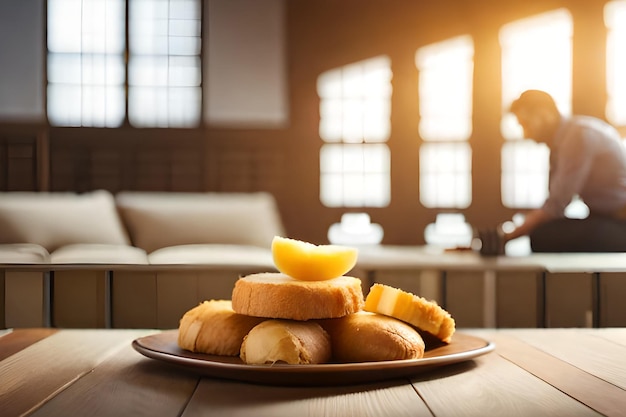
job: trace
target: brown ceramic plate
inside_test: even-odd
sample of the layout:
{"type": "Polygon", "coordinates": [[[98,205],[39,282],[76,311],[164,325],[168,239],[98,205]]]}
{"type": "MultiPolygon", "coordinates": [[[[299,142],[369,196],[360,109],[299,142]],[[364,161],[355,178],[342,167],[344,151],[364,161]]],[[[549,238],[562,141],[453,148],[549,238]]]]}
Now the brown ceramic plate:
{"type": "Polygon", "coordinates": [[[291,365],[285,364],[251,365],[245,364],[237,357],[218,356],[190,352],[177,347],[177,329],[135,339],[132,344],[133,348],[146,357],[163,361],[187,368],[206,376],[261,384],[299,386],[320,386],[355,384],[410,377],[437,367],[469,360],[492,351],[496,346],[492,343],[477,337],[456,332],[451,343],[427,350],[421,359],[355,363],[336,363],[309,365],[291,365]]]}

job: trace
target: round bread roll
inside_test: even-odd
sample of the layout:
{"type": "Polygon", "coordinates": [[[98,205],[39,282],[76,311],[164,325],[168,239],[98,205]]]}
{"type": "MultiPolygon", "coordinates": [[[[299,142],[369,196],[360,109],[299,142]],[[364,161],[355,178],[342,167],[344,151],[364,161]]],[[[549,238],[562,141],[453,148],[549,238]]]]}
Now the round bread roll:
{"type": "Polygon", "coordinates": [[[265,319],[241,315],[234,312],[230,300],[210,300],[202,303],[186,312],[180,321],[178,336],[178,345],[182,348],[190,351],[216,355],[233,356],[239,356],[241,345],[246,334],[255,326],[265,319]]]}
{"type": "Polygon", "coordinates": [[[239,279],[236,283],[232,295],[232,305],[235,312],[251,316],[286,319],[305,321],[311,319],[339,318],[363,309],[364,299],[360,279],[344,276],[324,281],[301,281],[282,273],[267,272],[248,275],[239,279]]]}
{"type": "Polygon", "coordinates": [[[330,335],[334,362],[362,362],[413,359],[423,358],[425,347],[425,343],[417,330],[405,323],[394,318],[374,313],[361,311],[338,319],[323,320],[319,322],[330,335]]]}
{"type": "Polygon", "coordinates": [[[381,284],[374,284],[371,288],[366,299],[364,310],[394,317],[431,334],[441,341],[449,343],[455,331],[455,322],[451,315],[434,301],[429,301],[423,298],[393,287],[381,284]]]}
{"type": "Polygon", "coordinates": [[[330,338],[324,329],[317,322],[305,322],[289,320],[266,320],[253,328],[244,339],[241,348],[240,357],[246,364],[261,364],[283,362],[289,364],[316,364],[328,362],[331,356],[331,349],[330,338]]]}

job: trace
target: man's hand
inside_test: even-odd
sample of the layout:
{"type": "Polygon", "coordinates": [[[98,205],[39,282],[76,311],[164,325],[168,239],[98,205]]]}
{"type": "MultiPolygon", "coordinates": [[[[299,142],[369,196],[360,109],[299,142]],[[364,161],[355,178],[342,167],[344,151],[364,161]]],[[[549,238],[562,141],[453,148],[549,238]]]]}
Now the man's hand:
{"type": "Polygon", "coordinates": [[[504,232],[500,224],[496,228],[491,228],[479,229],[478,233],[481,244],[480,254],[484,256],[490,256],[505,255],[505,245],[506,241],[504,232]]]}

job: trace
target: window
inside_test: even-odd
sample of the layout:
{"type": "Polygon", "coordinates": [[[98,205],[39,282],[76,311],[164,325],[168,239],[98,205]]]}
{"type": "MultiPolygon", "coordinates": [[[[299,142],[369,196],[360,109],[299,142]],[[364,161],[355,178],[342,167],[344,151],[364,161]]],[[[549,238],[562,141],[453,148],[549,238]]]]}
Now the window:
{"type": "Polygon", "coordinates": [[[605,22],[608,29],[607,46],[607,94],[608,98],[606,112],[607,119],[621,130],[622,136],[626,136],[626,74],[626,56],[623,52],[626,48],[626,1],[611,1],[605,7],[605,22]]]}
{"type": "Polygon", "coordinates": [[[531,89],[545,90],[553,96],[562,114],[571,114],[572,54],[572,21],[570,13],[565,8],[514,22],[503,27],[500,32],[500,42],[502,50],[502,95],[503,115],[501,129],[505,142],[502,151],[502,178],[501,182],[502,202],[508,208],[531,208],[540,206],[547,196],[549,163],[549,151],[546,146],[522,138],[522,131],[514,116],[508,113],[508,107],[524,90],[531,89]]]}
{"type": "Polygon", "coordinates": [[[328,71],[319,76],[317,86],[320,99],[320,117],[319,134],[324,143],[320,151],[320,198],[323,204],[329,207],[384,207],[390,203],[390,153],[386,142],[390,134],[391,92],[391,70],[389,57],[381,56],[328,71]]]}
{"type": "Polygon", "coordinates": [[[48,117],[52,125],[71,126],[117,127],[123,124],[128,110],[128,121],[136,127],[191,127],[199,125],[201,114],[201,77],[200,48],[201,0],[134,0],[127,5],[124,0],[48,0],[48,117]],[[124,59],[128,49],[128,68],[124,59]],[[127,24],[129,33],[126,37],[127,24]]]}
{"type": "Polygon", "coordinates": [[[416,64],[419,74],[420,135],[425,142],[420,149],[420,200],[424,206],[439,208],[466,208],[471,202],[471,149],[468,143],[472,130],[473,43],[471,37],[464,36],[420,48],[416,54],[416,64]]]}
{"type": "Polygon", "coordinates": [[[125,6],[122,0],[93,1],[71,0],[48,0],[48,86],[47,99],[49,120],[53,125],[115,127],[123,124],[125,109],[124,87],[125,79],[124,57],[125,45],[125,6]]]}

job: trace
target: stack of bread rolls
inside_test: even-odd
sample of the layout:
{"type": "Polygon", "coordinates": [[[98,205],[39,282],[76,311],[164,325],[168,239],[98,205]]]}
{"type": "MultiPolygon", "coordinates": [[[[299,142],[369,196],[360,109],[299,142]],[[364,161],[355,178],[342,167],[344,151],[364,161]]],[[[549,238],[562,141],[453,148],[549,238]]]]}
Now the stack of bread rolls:
{"type": "Polygon", "coordinates": [[[252,274],[240,278],[236,283],[230,300],[216,300],[206,301],[186,312],[179,323],[178,342],[181,349],[215,355],[239,356],[247,364],[285,363],[290,364],[308,364],[382,361],[422,358],[426,347],[423,336],[427,334],[442,343],[449,343],[455,330],[455,320],[435,302],[386,285],[374,284],[364,298],[360,279],[344,275],[356,265],[357,249],[332,245],[317,245],[276,236],[272,244],[272,251],[278,271],[252,274]]]}

